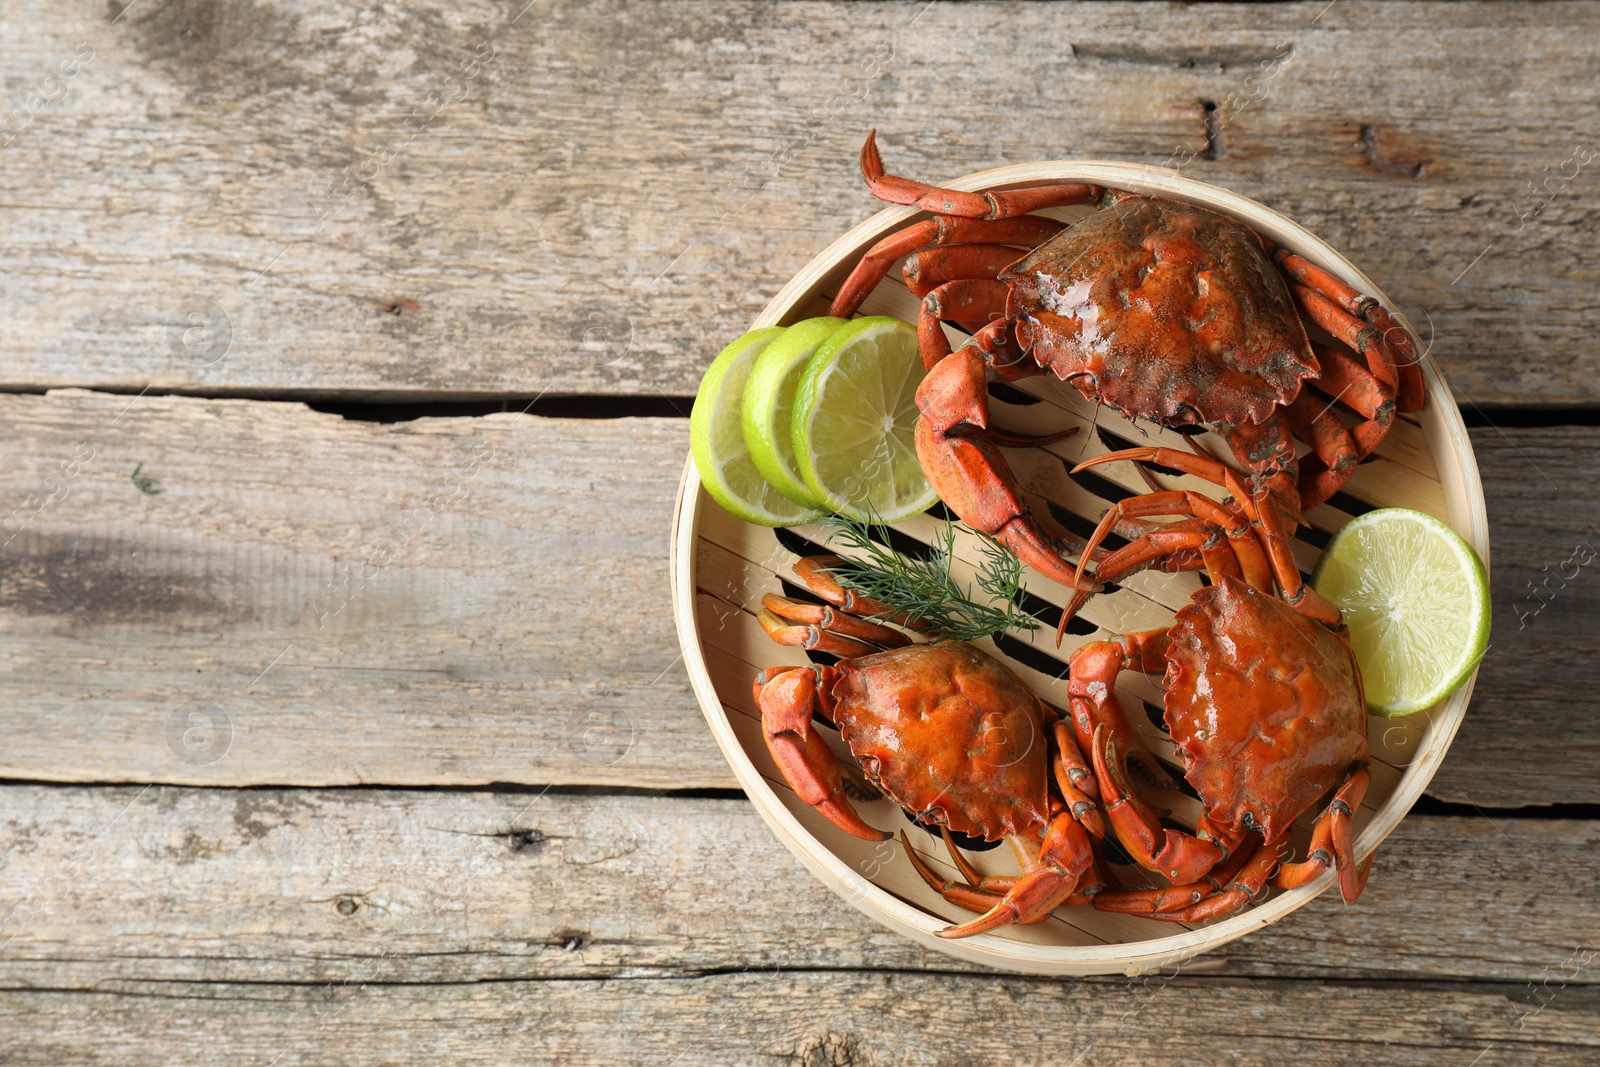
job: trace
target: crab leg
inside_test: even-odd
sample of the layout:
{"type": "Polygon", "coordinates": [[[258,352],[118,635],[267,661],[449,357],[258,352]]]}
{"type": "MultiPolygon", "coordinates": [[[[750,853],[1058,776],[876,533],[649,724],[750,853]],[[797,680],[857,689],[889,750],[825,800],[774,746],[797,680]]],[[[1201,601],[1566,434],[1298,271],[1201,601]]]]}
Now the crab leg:
{"type": "Polygon", "coordinates": [[[1219,845],[1162,825],[1159,813],[1136,794],[1127,776],[1126,757],[1113,732],[1103,725],[1097,729],[1094,758],[1107,816],[1122,845],[1140,865],[1161,874],[1178,884],[1200,879],[1227,856],[1219,845]]]}
{"type": "Polygon", "coordinates": [[[1336,867],[1340,874],[1341,894],[1346,903],[1353,902],[1362,893],[1373,857],[1358,867],[1354,862],[1352,817],[1364,796],[1370,780],[1370,773],[1364,763],[1357,763],[1315,823],[1307,860],[1285,864],[1273,878],[1272,885],[1281,888],[1296,888],[1313,880],[1331,867],[1336,867]]]}
{"type": "MultiPolygon", "coordinates": [[[[953,903],[972,911],[987,912],[1004,900],[1004,895],[1022,881],[1022,876],[1005,876],[985,875],[975,869],[955,844],[948,830],[941,827],[942,836],[952,860],[967,884],[941,878],[911,845],[905,831],[901,831],[902,843],[914,868],[929,886],[953,903]]],[[[1089,868],[1080,875],[1076,886],[1062,903],[1068,906],[1087,904],[1114,883],[1096,854],[1089,868]]],[[[1040,846],[1029,847],[1018,835],[1008,838],[1024,871],[1034,870],[1040,863],[1040,846]]]]}
{"type": "Polygon", "coordinates": [[[1070,810],[1095,838],[1104,838],[1104,825],[1096,806],[1100,796],[1099,786],[1092,768],[1082,755],[1071,728],[1066,721],[1058,721],[1052,725],[1052,732],[1057,745],[1057,758],[1054,764],[1055,777],[1070,810]]]}
{"type": "Polygon", "coordinates": [[[1395,321],[1386,308],[1374,298],[1361,293],[1310,262],[1284,249],[1278,249],[1273,255],[1280,268],[1290,279],[1329,298],[1346,311],[1364,320],[1378,330],[1383,341],[1395,350],[1400,357],[1395,361],[1399,375],[1399,411],[1414,412],[1423,406],[1425,392],[1418,357],[1409,332],[1395,321]]]}
{"type": "Polygon", "coordinates": [[[1293,284],[1290,289],[1297,303],[1307,318],[1358,353],[1366,360],[1368,368],[1377,379],[1396,391],[1399,387],[1399,374],[1397,364],[1401,358],[1377,328],[1357,318],[1342,308],[1332,299],[1317,290],[1293,284]]]}
{"type": "Polygon", "coordinates": [[[867,841],[882,841],[891,836],[864,823],[844,794],[839,764],[831,749],[814,727],[812,717],[821,697],[840,677],[836,669],[828,667],[773,668],[758,673],[752,685],[768,748],[784,777],[800,797],[845,832],[867,841]]]}
{"type": "Polygon", "coordinates": [[[1122,913],[1147,915],[1184,910],[1224,890],[1255,854],[1256,847],[1238,849],[1209,874],[1194,882],[1152,889],[1132,890],[1120,890],[1102,895],[1096,906],[1099,910],[1122,913]]]}
{"type": "MultiPolygon", "coordinates": [[[[1183,551],[1203,550],[1211,544],[1212,536],[1203,530],[1157,530],[1146,534],[1108,556],[1097,564],[1093,582],[1075,585],[1075,592],[1063,612],[1056,631],[1056,640],[1059,647],[1067,626],[1090,596],[1106,581],[1115,581],[1145,566],[1183,551]]],[[[1081,556],[1079,572],[1074,578],[1082,582],[1081,556]]]]}
{"type": "Polygon", "coordinates": [[[1251,851],[1249,858],[1221,891],[1205,897],[1188,906],[1169,910],[1156,910],[1139,898],[1119,892],[1103,894],[1095,899],[1094,906],[1099,910],[1137,914],[1149,918],[1172,922],[1195,923],[1218,918],[1239,910],[1261,893],[1281,854],[1282,842],[1263,844],[1251,851]]]}
{"type": "Polygon", "coordinates": [[[950,190],[886,173],[876,144],[874,130],[869,132],[861,152],[861,169],[873,195],[886,202],[911,206],[939,214],[985,219],[1008,218],[1051,207],[1092,202],[1100,197],[1103,191],[1100,187],[1088,184],[1054,184],[1022,189],[978,193],[950,190]]]}
{"type": "Polygon", "coordinates": [[[974,883],[980,879],[966,873],[970,869],[963,860],[960,866],[964,877],[969,879],[966,883],[941,877],[929,865],[919,852],[912,847],[906,832],[902,829],[900,836],[904,849],[914,868],[928,886],[952,903],[975,912],[987,912],[1004,899],[1002,893],[993,890],[978,888],[974,883]]]}
{"type": "Polygon", "coordinates": [[[1322,369],[1322,376],[1311,384],[1320,392],[1360,413],[1366,419],[1350,430],[1359,457],[1364,458],[1384,439],[1393,420],[1396,408],[1393,391],[1381,383],[1365,368],[1343,353],[1330,347],[1312,344],[1322,369]]]}
{"type": "Polygon", "coordinates": [[[936,933],[942,938],[956,939],[991,931],[1014,923],[1027,924],[1041,922],[1072,896],[1082,875],[1093,867],[1095,860],[1091,839],[1070,813],[1062,812],[1052,819],[1045,833],[1037,867],[1024,872],[999,901],[980,917],[966,924],[949,927],[936,933]]]}
{"type": "Polygon", "coordinates": [[[1244,490],[1235,473],[1217,460],[1163,447],[1142,447],[1100,455],[1077,466],[1073,472],[1104,463],[1125,460],[1169,466],[1226,488],[1251,522],[1259,526],[1259,533],[1284,601],[1309,617],[1335,625],[1341,620],[1337,609],[1303,581],[1288,545],[1288,539],[1276,525],[1275,507],[1260,507],[1260,502],[1244,490]]]}
{"type": "Polygon", "coordinates": [[[1002,282],[977,278],[966,278],[945,282],[932,289],[922,300],[918,322],[919,350],[926,370],[930,371],[951,352],[950,343],[941,326],[941,322],[954,322],[969,334],[980,332],[995,320],[1003,321],[1008,289],[1002,282]]]}
{"type": "MultiPolygon", "coordinates": [[[[1189,515],[1222,531],[1227,538],[1236,560],[1236,567],[1246,581],[1258,588],[1266,587],[1272,578],[1270,565],[1259,543],[1251,534],[1249,521],[1241,514],[1198,493],[1190,491],[1161,491],[1130,498],[1115,504],[1107,511],[1087,545],[1084,555],[1086,560],[1122,519],[1164,515],[1189,515]]],[[[1158,526],[1132,543],[1162,532],[1173,532],[1170,526],[1158,526]]],[[[1100,571],[1106,571],[1108,562],[1100,566],[1100,571]]]]}
{"type": "Polygon", "coordinates": [[[768,608],[764,608],[757,615],[757,620],[768,635],[777,643],[804,648],[809,651],[819,651],[842,657],[855,657],[869,654],[880,650],[877,646],[855,638],[833,633],[816,625],[796,623],[768,608]]]}
{"type": "Polygon", "coordinates": [[[922,415],[916,426],[916,448],[922,469],[943,501],[973,529],[997,538],[1037,571],[1065,586],[1076,587],[1077,577],[1073,566],[1034,523],[1014,474],[987,433],[988,401],[984,360],[969,346],[942,359],[924,378],[915,397],[922,415]]]}
{"type": "Polygon", "coordinates": [[[1022,257],[1016,248],[994,244],[971,244],[923,250],[910,256],[905,263],[903,274],[908,288],[918,297],[923,297],[944,282],[960,279],[974,279],[995,280],[1002,270],[1022,257]]]}
{"type": "MultiPolygon", "coordinates": [[[[956,845],[952,835],[947,827],[941,827],[941,836],[952,861],[969,884],[981,889],[1002,892],[1010,889],[1015,883],[1016,877],[984,875],[975,868],[956,845]]],[[[1017,840],[1013,837],[1011,840],[1014,846],[1017,840]]]]}
{"type": "MultiPolygon", "coordinates": [[[[911,643],[909,638],[901,632],[884,625],[845,614],[830,606],[818,605],[768,593],[762,597],[763,614],[768,612],[789,623],[803,624],[807,629],[831,633],[838,636],[872,643],[882,648],[900,647],[911,643]]],[[[770,628],[768,634],[781,643],[790,643],[770,628]]],[[[818,635],[807,635],[813,644],[804,647],[813,647],[818,635]]]]}
{"type": "Polygon", "coordinates": [[[990,220],[941,215],[915,224],[886,237],[869,249],[844,283],[832,304],[829,314],[847,319],[855,314],[866,297],[890,271],[896,259],[925,248],[980,243],[1019,246],[1030,249],[1043,243],[1064,228],[1065,224],[1045,217],[1024,215],[1011,218],[990,220]]]}
{"type": "Polygon", "coordinates": [[[1302,467],[1299,486],[1302,508],[1309,509],[1322,503],[1343,487],[1359,460],[1358,449],[1349,431],[1332,411],[1332,402],[1325,402],[1311,392],[1303,391],[1285,410],[1285,415],[1297,434],[1311,446],[1314,454],[1302,467]]]}
{"type": "Polygon", "coordinates": [[[1380,332],[1374,327],[1351,315],[1318,291],[1301,286],[1292,286],[1292,291],[1300,307],[1314,323],[1361,355],[1366,361],[1369,370],[1380,381],[1394,389],[1398,389],[1397,353],[1385,342],[1380,332]]]}
{"type": "Polygon", "coordinates": [[[859,618],[884,620],[919,630],[927,628],[927,624],[920,620],[914,621],[884,604],[845,588],[835,579],[830,569],[845,562],[839,557],[832,554],[800,558],[793,566],[793,571],[812,592],[834,606],[859,618]]]}

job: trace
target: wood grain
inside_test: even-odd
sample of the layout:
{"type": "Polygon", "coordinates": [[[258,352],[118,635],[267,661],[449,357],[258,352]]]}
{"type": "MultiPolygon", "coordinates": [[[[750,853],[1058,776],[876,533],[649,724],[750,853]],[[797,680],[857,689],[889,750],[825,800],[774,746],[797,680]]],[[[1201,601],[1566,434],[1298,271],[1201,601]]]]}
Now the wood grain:
{"type": "Polygon", "coordinates": [[[690,394],[709,359],[830,238],[874,210],[854,167],[863,133],[876,125],[894,170],[937,181],[1004,163],[1075,156],[1170,164],[1273,205],[1331,241],[1389,291],[1420,325],[1459,395],[1478,403],[1595,402],[1587,350],[1599,266],[1588,226],[1600,197],[1593,173],[1597,7],[1587,4],[1309,3],[1148,8],[1145,4],[997,5],[700,4],[642,8],[620,2],[421,4],[378,17],[346,4],[76,1],[17,7],[0,27],[0,73],[9,94],[0,216],[0,386],[80,385],[256,396],[256,392],[397,395],[690,394]]]}
{"type": "Polygon", "coordinates": [[[729,775],[683,685],[663,573],[672,495],[686,447],[686,423],[674,420],[549,420],[514,414],[387,424],[352,422],[293,404],[118,397],[83,393],[0,397],[16,459],[0,478],[6,544],[0,559],[0,634],[4,635],[2,775],[29,778],[294,784],[546,782],[726,784],[729,775]],[[142,494],[129,479],[137,464],[159,481],[160,495],[142,494]],[[85,454],[72,477],[59,466],[85,454]]]}
{"type": "MultiPolygon", "coordinates": [[[[3,792],[8,821],[0,829],[0,987],[87,991],[120,982],[436,983],[669,978],[723,971],[988,971],[925,949],[860,915],[789,856],[747,802],[666,795],[293,790],[9,786],[3,792]]],[[[1591,907],[1600,883],[1592,864],[1600,823],[1418,816],[1407,820],[1382,849],[1366,893],[1349,908],[1327,895],[1272,926],[1181,965],[1183,974],[1390,983],[1460,978],[1550,987],[1593,985],[1600,932],[1591,907]]],[[[883,862],[904,864],[897,845],[883,862]]]]}
{"type": "Polygon", "coordinates": [[[1596,102],[1597,5],[1324,1],[1279,5],[899,5],[434,1],[379,8],[304,0],[73,0],[5,6],[0,41],[0,391],[83,386],[243,399],[62,393],[0,396],[8,446],[0,490],[0,1005],[1,1059],[8,1063],[799,1063],[1594,1063],[1595,822],[1507,817],[1499,808],[1599,801],[1595,466],[1600,428],[1474,429],[1494,526],[1496,631],[1470,712],[1431,792],[1489,815],[1409,817],[1354,908],[1328,898],[1171,976],[1058,982],[999,976],[924,951],[860,917],[793,862],[744,801],[656,792],[732,783],[676,664],[664,566],[671,502],[687,439],[682,420],[426,419],[389,425],[350,421],[272,399],[689,395],[713,353],[831,238],[874,210],[853,163],[864,130],[877,125],[892,169],[936,181],[1009,162],[1075,156],[1167,164],[1269,203],[1325,237],[1375,278],[1419,324],[1465,406],[1592,404],[1596,102]]]}
{"type": "Polygon", "coordinates": [[[1596,1062],[1593,1021],[1600,991],[1569,987],[1536,1016],[1513,1000],[1523,988],[1481,984],[1355,986],[1177,978],[1155,990],[1109,987],[1109,981],[1062,982],[984,976],[777,971],[649,981],[555,981],[421,986],[109,983],[94,994],[19,991],[0,994],[0,1027],[18,1036],[8,1046],[9,1061],[22,1067],[201,1059],[210,1062],[292,1065],[455,1064],[671,1065],[790,1064],[824,1067],[945,1065],[1224,1063],[1246,1066],[1304,1062],[1352,1067],[1497,1062],[1585,1066],[1596,1062]]]}
{"type": "MultiPolygon", "coordinates": [[[[554,420],[514,414],[382,424],[351,421],[293,404],[66,392],[0,398],[16,459],[0,473],[0,634],[5,634],[0,776],[29,779],[230,784],[478,785],[499,782],[685,787],[734,785],[687,688],[668,611],[665,562],[672,498],[686,449],[687,424],[676,419],[554,420]],[[139,462],[165,491],[145,496],[129,480],[139,462]]],[[[1600,428],[1473,430],[1494,527],[1496,631],[1466,720],[1431,792],[1489,808],[1600,800],[1593,617],[1600,592],[1592,565],[1558,585],[1577,544],[1600,546],[1600,510],[1588,492],[1600,428]]]]}

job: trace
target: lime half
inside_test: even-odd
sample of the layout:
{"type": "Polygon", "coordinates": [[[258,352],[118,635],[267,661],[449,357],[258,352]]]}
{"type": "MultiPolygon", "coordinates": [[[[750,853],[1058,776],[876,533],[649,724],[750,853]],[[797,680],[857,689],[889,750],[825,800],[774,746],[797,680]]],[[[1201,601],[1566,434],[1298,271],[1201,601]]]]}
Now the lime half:
{"type": "Polygon", "coordinates": [[[791,413],[796,389],[802,373],[819,346],[849,321],[843,318],[819,317],[796,322],[766,346],[756,359],[742,397],[742,423],[746,444],[760,473],[768,483],[792,501],[812,507],[820,505],[804,482],[795,461],[791,433],[791,413]]]}
{"type": "Polygon", "coordinates": [[[691,449],[703,486],[720,505],[744,521],[767,526],[787,526],[813,521],[824,513],[793,502],[776,491],[763,479],[747,449],[740,421],[742,394],[755,359],[766,346],[785,331],[774,326],[745,333],[721,351],[703,376],[691,415],[691,449]]]}
{"type": "Polygon", "coordinates": [[[1484,655],[1490,630],[1491,605],[1486,569],[1474,550],[1441,520],[1409,509],[1381,509],[1353,519],[1332,537],[1312,576],[1313,587],[1341,610],[1362,675],[1369,712],[1385,716],[1407,715],[1433,706],[1461,686],[1484,655]]]}
{"type": "Polygon", "coordinates": [[[922,472],[915,450],[914,434],[918,413],[914,398],[924,373],[914,326],[894,318],[875,316],[854,320],[822,342],[805,369],[797,386],[791,428],[796,462],[805,483],[815,499],[833,511],[852,517],[894,523],[922,512],[939,499],[922,472]]]}

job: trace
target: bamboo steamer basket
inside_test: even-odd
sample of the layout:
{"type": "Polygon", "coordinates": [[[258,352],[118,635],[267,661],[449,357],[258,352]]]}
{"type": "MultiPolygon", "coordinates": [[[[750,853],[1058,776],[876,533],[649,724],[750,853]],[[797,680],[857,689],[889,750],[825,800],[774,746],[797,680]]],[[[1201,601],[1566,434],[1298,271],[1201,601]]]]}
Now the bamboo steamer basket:
{"type": "MultiPolygon", "coordinates": [[[[1089,907],[1062,908],[1046,921],[955,941],[936,938],[935,930],[972,917],[930,890],[916,874],[897,839],[876,845],[840,832],[793,794],[766,751],[750,687],[757,668],[808,662],[803,651],[771,643],[754,619],[762,595],[796,582],[791,564],[828,537],[821,525],[778,532],[744,523],[725,512],[703,491],[691,458],[681,481],[671,545],[673,605],[688,674],[709,726],[745,792],[778,838],[813,874],[861,912],[924,946],[993,968],[1044,975],[1141,974],[1185,961],[1281,919],[1337,883],[1331,873],[1298,890],[1280,891],[1225,919],[1194,927],[1096,911],[1089,907]]],[[[1293,547],[1302,570],[1309,572],[1329,534],[1358,513],[1397,505],[1427,512],[1449,523],[1488,563],[1488,526],[1482,489],[1466,428],[1435,362],[1423,357],[1427,400],[1422,412],[1397,418],[1375,458],[1359,465],[1342,494],[1311,511],[1293,547]]],[[[1070,479],[1065,470],[1088,456],[1133,443],[1183,445],[1176,434],[1093,405],[1051,374],[1023,380],[991,402],[995,426],[1035,435],[1078,424],[1080,433],[1045,449],[1007,452],[1041,523],[1094,524],[1109,504],[1091,481],[1070,479]]],[[[1245,197],[1162,168],[1113,162],[1054,161],[987,170],[946,184],[961,191],[1012,188],[1057,181],[1078,181],[1183,200],[1231,215],[1384,303],[1404,323],[1396,308],[1368,278],[1326,243],[1287,218],[1245,197]]],[[[1373,781],[1356,819],[1356,851],[1364,857],[1389,836],[1434,776],[1462,720],[1475,676],[1435,708],[1399,719],[1369,718],[1373,781]]],[[[999,655],[1047,702],[1065,708],[1067,657],[1081,643],[1112,633],[1167,625],[1199,584],[1197,576],[1144,573],[1089,601],[1081,615],[1097,634],[1072,633],[1055,649],[1050,617],[1038,631],[980,643],[999,655]]],[[[890,207],[831,243],[773,298],[752,327],[782,325],[820,313],[862,253],[876,241],[927,213],[890,207]]],[[[1125,671],[1118,694],[1157,756],[1177,773],[1172,744],[1158,725],[1161,694],[1153,678],[1125,671]]],[[[956,876],[940,841],[911,823],[891,801],[864,794],[855,804],[869,824],[907,835],[935,869],[956,876]]],[[[915,320],[918,304],[894,269],[860,312],[915,320]]],[[[1145,792],[1190,828],[1201,806],[1179,792],[1145,792]]],[[[1009,848],[967,853],[984,873],[1016,873],[1009,848]]],[[[1111,464],[1094,472],[1129,493],[1147,489],[1130,464],[1111,464]]],[[[1029,571],[1028,591],[1059,610],[1067,590],[1029,571]]],[[[966,536],[957,542],[956,577],[970,581],[979,547],[966,536]]],[[[897,528],[926,543],[940,523],[923,515],[897,528]]],[[[1165,485],[1221,494],[1196,478],[1162,476],[1165,485]]],[[[1314,812],[1301,818],[1292,842],[1303,856],[1314,812]]],[[[836,733],[824,731],[847,768],[854,764],[836,733]]],[[[1216,455],[1231,456],[1221,440],[1208,433],[1200,439],[1216,455]]],[[[1066,220],[1086,213],[1082,207],[1043,212],[1066,220]]],[[[1380,879],[1396,857],[1380,857],[1373,878],[1380,879]]],[[[1140,872],[1118,868],[1135,885],[1140,872]]]]}

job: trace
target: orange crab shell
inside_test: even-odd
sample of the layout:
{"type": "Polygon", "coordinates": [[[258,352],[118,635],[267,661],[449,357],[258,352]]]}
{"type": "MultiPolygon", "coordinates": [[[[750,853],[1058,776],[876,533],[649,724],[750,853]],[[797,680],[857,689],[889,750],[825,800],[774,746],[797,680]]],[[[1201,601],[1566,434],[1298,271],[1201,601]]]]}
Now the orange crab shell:
{"type": "Polygon", "coordinates": [[[835,687],[833,717],[847,745],[869,779],[923,821],[990,841],[1036,828],[1048,822],[1048,764],[1043,705],[1008,668],[969,644],[913,645],[839,662],[842,679],[835,687]]]}
{"type": "Polygon", "coordinates": [[[1076,222],[998,275],[1012,286],[1008,316],[1016,321],[1016,337],[1038,362],[1094,400],[1101,400],[1134,417],[1154,418],[1167,426],[1193,423],[1258,424],[1298,395],[1303,381],[1321,372],[1282,276],[1268,259],[1256,234],[1235,220],[1195,206],[1161,198],[1127,195],[1076,222]]]}
{"type": "Polygon", "coordinates": [[[1339,781],[1364,749],[1367,716],[1358,667],[1345,640],[1277,599],[1226,576],[1220,583],[1200,590],[1177,614],[1167,655],[1165,719],[1186,768],[1185,777],[1201,796],[1211,821],[1220,828],[1260,830],[1271,841],[1339,781]]]}

